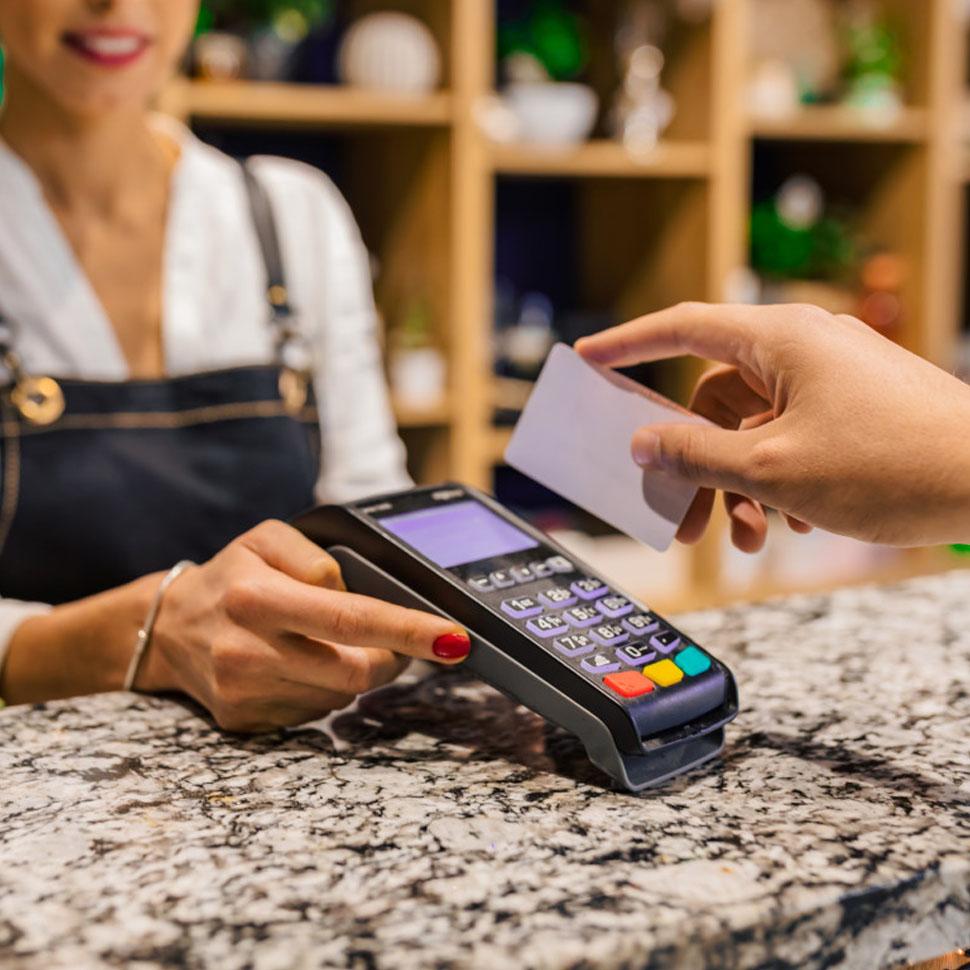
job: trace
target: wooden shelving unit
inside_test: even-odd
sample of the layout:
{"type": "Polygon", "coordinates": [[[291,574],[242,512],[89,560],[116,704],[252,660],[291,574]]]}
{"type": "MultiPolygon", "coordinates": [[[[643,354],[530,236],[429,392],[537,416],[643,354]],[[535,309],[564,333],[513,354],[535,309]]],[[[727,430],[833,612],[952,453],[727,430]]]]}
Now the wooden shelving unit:
{"type": "MultiPolygon", "coordinates": [[[[312,148],[325,143],[344,174],[338,181],[380,266],[376,296],[389,325],[415,297],[428,304],[449,363],[449,398],[421,412],[395,408],[416,478],[427,481],[451,477],[490,489],[509,431],[491,424],[495,391],[491,357],[497,197],[502,187],[534,180],[565,183],[576,198],[581,303],[625,318],[684,299],[724,300],[730,296],[730,281],[747,263],[747,230],[754,162],[759,153],[771,152],[781,168],[809,172],[861,200],[865,231],[904,254],[910,267],[904,343],[945,366],[951,362],[959,316],[960,215],[964,181],[970,181],[970,154],[959,136],[957,113],[963,89],[963,39],[951,0],[884,0],[905,32],[909,62],[905,109],[887,125],[872,125],[842,108],[811,108],[781,122],[747,118],[744,107],[749,0],[719,0],[706,23],[680,28],[671,39],[665,79],[679,106],[667,138],[647,158],[633,158],[599,131],[591,142],[561,153],[489,142],[476,120],[481,100],[494,92],[495,9],[491,0],[347,0],[352,14],[387,6],[405,9],[429,23],[443,52],[446,69],[441,90],[421,99],[393,98],[343,88],[276,84],[176,82],[160,107],[199,126],[204,133],[266,130],[267,151],[282,134],[312,148]]],[[[670,604],[685,608],[782,590],[762,584],[740,592],[722,583],[721,536],[716,532],[690,553],[689,581],[670,604]]],[[[593,35],[588,79],[606,106],[617,84],[610,36],[621,0],[577,0],[593,35]]],[[[664,388],[685,396],[698,368],[671,363],[664,371],[664,388]]],[[[913,554],[893,575],[940,568],[939,555],[913,554]]]]}

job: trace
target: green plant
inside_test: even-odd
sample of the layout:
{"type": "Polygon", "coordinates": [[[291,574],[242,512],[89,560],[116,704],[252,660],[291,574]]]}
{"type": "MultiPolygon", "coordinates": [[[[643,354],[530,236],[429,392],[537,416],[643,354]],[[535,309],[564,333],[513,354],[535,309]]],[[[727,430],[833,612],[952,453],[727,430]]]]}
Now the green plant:
{"type": "Polygon", "coordinates": [[[558,0],[537,0],[522,19],[500,25],[498,39],[500,60],[515,54],[528,54],[540,62],[553,80],[568,80],[580,74],[586,64],[588,45],[582,21],[558,0]]]}
{"type": "Polygon", "coordinates": [[[751,221],[751,252],[752,268],[765,277],[776,279],[807,279],[833,281],[845,280],[851,274],[858,262],[858,249],[846,222],[833,216],[824,216],[812,225],[801,227],[789,225],[779,215],[775,200],[771,199],[757,204],[753,209],[751,221]]]}

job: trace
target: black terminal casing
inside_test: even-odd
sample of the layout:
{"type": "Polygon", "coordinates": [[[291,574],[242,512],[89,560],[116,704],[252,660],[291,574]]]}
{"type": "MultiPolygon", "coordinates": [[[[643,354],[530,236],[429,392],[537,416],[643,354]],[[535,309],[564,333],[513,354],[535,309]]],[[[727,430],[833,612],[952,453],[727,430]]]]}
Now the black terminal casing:
{"type": "Polygon", "coordinates": [[[587,577],[597,573],[540,531],[509,512],[492,498],[468,486],[448,483],[346,504],[318,506],[294,519],[295,527],[334,556],[341,567],[348,590],[448,617],[470,633],[473,648],[463,666],[489,684],[580,738],[591,761],[627,789],[636,791],[658,784],[716,756],[723,746],[724,726],[738,714],[737,686],[728,668],[714,658],[715,669],[702,676],[694,692],[664,692],[645,706],[661,729],[653,732],[625,704],[528,636],[498,610],[494,598],[471,589],[458,570],[442,569],[380,526],[380,513],[426,508],[435,501],[473,500],[481,504],[536,541],[542,555],[564,555],[587,577]],[[711,694],[714,672],[717,676],[717,696],[711,694]]]}

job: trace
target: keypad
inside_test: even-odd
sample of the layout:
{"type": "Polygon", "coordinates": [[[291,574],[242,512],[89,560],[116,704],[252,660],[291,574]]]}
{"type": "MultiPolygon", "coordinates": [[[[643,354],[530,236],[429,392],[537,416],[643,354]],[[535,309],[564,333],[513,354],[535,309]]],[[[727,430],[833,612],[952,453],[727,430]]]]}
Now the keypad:
{"type": "Polygon", "coordinates": [[[583,600],[591,601],[606,595],[609,591],[607,587],[600,580],[588,577],[574,582],[571,585],[572,591],[583,600]]]}
{"type": "Polygon", "coordinates": [[[566,556],[555,556],[467,578],[471,589],[483,593],[547,580],[530,586],[527,594],[516,596],[513,589],[500,604],[501,611],[533,636],[549,644],[547,648],[624,702],[650,704],[652,697],[688,679],[708,673],[714,661],[698,647],[686,642],[657,616],[614,590],[596,576],[567,577],[576,567],[566,556]]]}
{"type": "Polygon", "coordinates": [[[592,652],[598,648],[595,643],[588,635],[578,633],[556,638],[553,642],[553,646],[557,651],[565,656],[572,658],[583,656],[592,652]]]}
{"type": "Polygon", "coordinates": [[[594,605],[580,605],[565,611],[563,615],[567,622],[572,626],[579,628],[585,628],[601,622],[603,617],[594,605]]]}
{"type": "Polygon", "coordinates": [[[538,594],[539,600],[546,606],[552,609],[562,609],[574,605],[577,601],[577,597],[568,589],[564,587],[555,587],[543,591],[538,594]]]}
{"type": "Polygon", "coordinates": [[[518,597],[506,600],[501,603],[501,609],[509,616],[516,619],[526,619],[543,613],[543,606],[536,600],[531,597],[526,596],[524,597],[518,597]]]}

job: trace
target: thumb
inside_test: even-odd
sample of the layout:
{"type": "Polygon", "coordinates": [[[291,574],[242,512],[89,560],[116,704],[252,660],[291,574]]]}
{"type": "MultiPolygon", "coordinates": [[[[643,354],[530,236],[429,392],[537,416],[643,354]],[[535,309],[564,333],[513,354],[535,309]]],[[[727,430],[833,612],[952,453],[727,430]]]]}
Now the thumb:
{"type": "Polygon", "coordinates": [[[634,435],[631,448],[635,462],[645,469],[668,472],[697,486],[742,492],[753,497],[751,477],[753,447],[760,436],[757,430],[743,431],[726,430],[715,426],[693,424],[651,425],[640,429],[634,435]]]}

